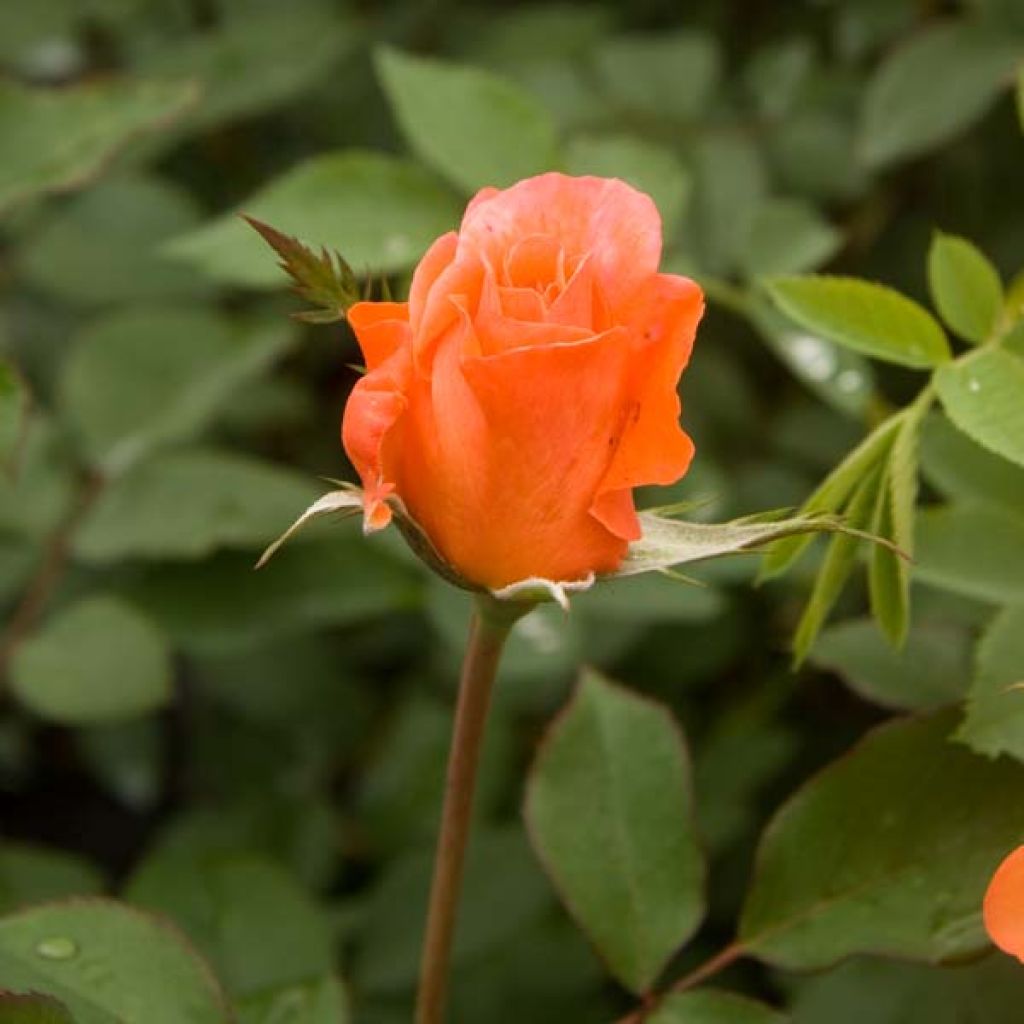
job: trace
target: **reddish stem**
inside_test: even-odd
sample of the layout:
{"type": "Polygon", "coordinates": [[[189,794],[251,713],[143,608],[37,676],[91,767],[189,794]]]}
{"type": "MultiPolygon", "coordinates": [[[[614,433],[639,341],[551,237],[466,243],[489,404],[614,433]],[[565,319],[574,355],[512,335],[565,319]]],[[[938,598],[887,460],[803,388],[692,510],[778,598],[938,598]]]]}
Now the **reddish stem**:
{"type": "Polygon", "coordinates": [[[442,1024],[447,984],[480,758],[495,676],[505,641],[515,620],[527,610],[481,598],[473,616],[460,680],[458,702],[448,765],[444,805],[429,906],[417,1001],[416,1024],[442,1024]]]}

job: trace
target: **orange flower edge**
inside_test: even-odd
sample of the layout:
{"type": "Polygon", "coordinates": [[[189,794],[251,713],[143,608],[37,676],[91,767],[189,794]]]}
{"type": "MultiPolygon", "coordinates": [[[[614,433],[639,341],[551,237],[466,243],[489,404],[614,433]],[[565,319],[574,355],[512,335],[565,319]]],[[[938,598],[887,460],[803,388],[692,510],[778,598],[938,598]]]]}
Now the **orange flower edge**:
{"type": "Polygon", "coordinates": [[[616,570],[640,531],[631,493],[636,485],[672,483],[686,473],[694,447],[679,425],[678,380],[688,360],[703,307],[702,291],[689,279],[658,273],[662,227],[652,200],[619,180],[551,174],[528,179],[504,191],[485,189],[469,204],[459,231],[440,237],[425,255],[414,275],[408,303],[358,303],[348,313],[369,370],[352,391],[342,423],[342,441],[363,482],[365,529],[380,529],[392,518],[388,499],[397,499],[446,563],[469,584],[497,591],[531,580],[574,582],[616,570]]]}
{"type": "Polygon", "coordinates": [[[983,912],[985,927],[994,944],[1005,952],[1016,957],[1024,964],[1024,844],[1009,855],[996,870],[984,897],[983,912]]]}

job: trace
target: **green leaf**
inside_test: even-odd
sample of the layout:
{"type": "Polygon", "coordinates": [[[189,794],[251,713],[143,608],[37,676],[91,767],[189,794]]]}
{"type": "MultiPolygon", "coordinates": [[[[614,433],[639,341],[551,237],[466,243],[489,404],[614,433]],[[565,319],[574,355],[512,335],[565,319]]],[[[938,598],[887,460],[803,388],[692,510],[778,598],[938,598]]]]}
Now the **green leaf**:
{"type": "Polygon", "coordinates": [[[290,345],[294,336],[285,324],[234,321],[197,309],[145,308],[121,310],[85,328],[64,367],[60,391],[63,412],[92,460],[109,474],[121,473],[155,448],[197,436],[219,413],[232,393],[264,372],[290,345]]]}
{"type": "Polygon", "coordinates": [[[697,990],[671,995],[662,1002],[652,1015],[646,1018],[649,1024],[786,1024],[788,1017],[763,1004],[733,993],[708,989],[697,990]]]}
{"type": "Polygon", "coordinates": [[[867,86],[862,109],[860,148],[864,160],[875,169],[925,152],[959,135],[986,112],[1002,90],[1008,85],[1015,63],[1020,60],[1022,49],[1019,41],[1001,32],[976,27],[965,21],[938,23],[915,34],[882,63],[867,86]]]}
{"type": "Polygon", "coordinates": [[[721,75],[721,58],[715,37],[701,32],[681,31],[623,35],[613,37],[598,48],[595,57],[597,74],[606,94],[613,103],[629,112],[685,120],[701,117],[711,98],[721,75]]]}
{"type": "Polygon", "coordinates": [[[998,604],[1024,602],[1024,517],[992,507],[962,505],[927,509],[919,513],[914,573],[916,579],[959,594],[998,604]]]}
{"type": "Polygon", "coordinates": [[[969,241],[960,237],[937,232],[933,237],[928,256],[928,281],[933,302],[944,320],[955,333],[976,344],[984,342],[994,331],[1004,300],[1002,284],[998,272],[985,255],[969,241]]]}
{"type": "Polygon", "coordinates": [[[345,536],[341,529],[327,539],[295,545],[281,552],[261,573],[254,573],[252,555],[223,554],[194,565],[170,565],[125,585],[123,593],[168,631],[176,645],[194,653],[226,653],[249,649],[259,643],[292,636],[328,626],[354,625],[416,607],[421,603],[421,575],[357,535],[345,536]]]}
{"type": "Polygon", "coordinates": [[[616,625],[631,624],[646,627],[659,622],[705,622],[723,613],[727,602],[723,592],[708,586],[693,586],[661,573],[650,573],[603,580],[601,584],[573,598],[572,609],[573,617],[593,622],[595,634],[605,633],[616,625]]]}
{"type": "MultiPolygon", "coordinates": [[[[524,840],[521,827],[477,830],[470,845],[456,937],[451,957],[456,972],[516,948],[516,940],[529,926],[550,916],[554,909],[549,886],[524,840]]],[[[369,896],[359,935],[359,953],[354,966],[357,989],[365,993],[395,993],[412,989],[416,984],[433,862],[433,850],[421,849],[392,860],[369,896]]]]}
{"type": "Polygon", "coordinates": [[[258,549],[267,543],[287,520],[317,492],[302,474],[249,456],[215,449],[188,448],[160,454],[138,465],[105,488],[74,535],[73,550],[82,561],[101,564],[129,558],[200,558],[222,548],[258,549]]]}
{"type": "Polygon", "coordinates": [[[742,914],[738,941],[753,955],[782,969],[819,969],[852,954],[869,952],[936,962],[982,951],[988,944],[981,918],[981,900],[993,870],[1024,833],[1024,811],[1016,796],[1024,783],[1024,767],[1008,761],[990,762],[947,740],[956,718],[953,711],[918,719],[900,720],[878,727],[842,759],[829,766],[802,789],[777,813],[760,843],[753,885],[742,914]]]}
{"type": "Polygon", "coordinates": [[[837,252],[842,242],[842,234],[819,214],[814,206],[807,202],[791,199],[771,198],[764,201],[757,209],[750,224],[748,237],[739,254],[739,266],[746,276],[798,274],[814,269],[826,262],[837,252]]]}
{"type": "Polygon", "coordinates": [[[213,965],[226,990],[234,998],[252,997],[271,991],[316,982],[331,971],[333,962],[332,940],[327,917],[287,871],[272,862],[247,854],[195,857],[192,850],[168,848],[149,857],[130,880],[124,894],[129,902],[175,921],[213,965]]]}
{"type": "Polygon", "coordinates": [[[317,308],[293,315],[297,318],[311,323],[326,324],[342,320],[349,307],[360,299],[360,290],[353,271],[341,256],[322,248],[319,253],[312,251],[296,239],[283,234],[275,229],[250,217],[244,217],[280,257],[280,267],[294,280],[293,290],[317,308]]]}
{"type": "Polygon", "coordinates": [[[768,294],[780,309],[808,331],[819,333],[830,340],[872,357],[915,368],[929,368],[950,359],[949,346],[941,327],[923,307],[888,287],[859,279],[818,275],[775,277],[764,281],[768,294]]]}
{"type": "MultiPolygon", "coordinates": [[[[868,580],[870,607],[875,620],[890,642],[897,649],[903,645],[909,625],[909,569],[905,560],[890,549],[878,547],[871,550],[868,562],[868,580]]],[[[892,496],[887,473],[883,473],[882,481],[875,498],[875,507],[870,529],[873,534],[884,537],[894,543],[895,526],[893,517],[892,496]]],[[[913,508],[911,504],[909,519],[913,522],[913,508]]],[[[901,545],[899,550],[910,552],[901,545]]]]}
{"type": "Polygon", "coordinates": [[[1018,72],[1017,76],[1015,93],[1018,118],[1023,132],[1024,130],[1024,66],[1018,72]]]}
{"type": "MultiPolygon", "coordinates": [[[[805,659],[846,584],[855,566],[860,537],[841,533],[831,538],[823,561],[817,575],[809,598],[796,629],[793,640],[794,661],[799,665],[805,659]]],[[[871,524],[871,517],[882,482],[882,472],[878,468],[865,476],[853,494],[844,517],[853,530],[866,530],[871,524]]]]}
{"type": "Polygon", "coordinates": [[[185,37],[174,38],[141,62],[141,71],[152,77],[196,81],[201,87],[199,102],[175,128],[170,141],[210,128],[222,122],[260,115],[302,95],[328,76],[358,36],[353,26],[313,5],[303,4],[301,11],[256,7],[185,37]]]}
{"type": "MultiPolygon", "coordinates": [[[[420,166],[380,153],[349,151],[319,156],[303,162],[273,181],[243,202],[238,210],[312,246],[340,252],[359,273],[390,273],[411,267],[435,239],[456,224],[459,211],[456,199],[420,166]]],[[[260,245],[237,213],[228,213],[168,244],[166,252],[198,267],[218,281],[258,288],[283,287],[287,280],[266,247],[260,245]]]]}
{"type": "MultiPolygon", "coordinates": [[[[468,965],[456,974],[452,988],[452,1019],[456,1021],[480,1021],[489,1024],[563,1024],[567,1021],[600,1023],[611,1019],[613,1004],[608,997],[606,977],[598,961],[572,923],[564,915],[553,913],[546,917],[529,921],[490,957],[468,965]]],[[[406,1024],[409,1014],[391,1020],[389,1024],[406,1024]]],[[[384,1024],[386,1019],[373,1018],[377,1024],[384,1024]]]]}
{"type": "Polygon", "coordinates": [[[968,695],[966,715],[956,736],[978,753],[993,757],[1005,753],[1024,761],[1024,603],[1002,609],[986,628],[977,648],[974,677],[968,695]]]}
{"type": "Polygon", "coordinates": [[[566,155],[566,169],[569,174],[620,178],[652,197],[661,214],[666,236],[671,237],[677,228],[690,197],[690,177],[673,150],[637,136],[626,134],[578,135],[570,141],[566,155]]]}
{"type": "Polygon", "coordinates": [[[317,981],[289,985],[285,988],[274,990],[241,1000],[238,1006],[239,1024],[349,1024],[349,1001],[344,988],[337,978],[329,975],[317,981]]]}
{"type": "Polygon", "coordinates": [[[870,178],[856,151],[856,130],[843,110],[837,109],[837,104],[819,101],[815,106],[807,108],[802,104],[762,137],[780,186],[786,191],[802,195],[815,202],[848,203],[861,197],[868,187],[870,178]]]}
{"type": "Polygon", "coordinates": [[[19,255],[19,264],[27,282],[61,299],[88,306],[127,301],[136,302],[198,295],[210,290],[208,282],[194,271],[161,255],[158,248],[170,238],[196,227],[200,216],[197,204],[184,190],[154,177],[132,176],[103,182],[53,211],[28,237],[19,255]]]}
{"type": "Polygon", "coordinates": [[[67,1009],[59,1002],[49,997],[35,994],[17,994],[0,991],[0,1020],[5,1024],[76,1024],[67,1009]]]}
{"type": "Polygon", "coordinates": [[[705,869],[695,826],[690,765],[682,734],[667,709],[589,673],[582,678],[574,697],[550,729],[528,778],[525,813],[533,844],[572,913],[618,980],[634,992],[647,992],[679,945],[695,930],[703,914],[705,869]]]}
{"type": "Polygon", "coordinates": [[[73,499],[74,485],[73,472],[61,441],[52,425],[44,415],[35,410],[27,426],[26,437],[18,454],[16,474],[0,471],[0,530],[15,536],[39,541],[48,536],[67,514],[73,499]]]}
{"type": "Polygon", "coordinates": [[[874,534],[890,541],[893,547],[875,545],[871,552],[869,566],[869,588],[872,613],[895,648],[903,645],[909,625],[910,571],[907,558],[913,555],[918,475],[917,451],[921,424],[931,402],[930,394],[926,390],[919,399],[899,416],[900,424],[884,466],[871,529],[874,534]]]}
{"type": "MultiPolygon", "coordinates": [[[[277,643],[257,643],[235,655],[201,657],[193,660],[198,685],[211,703],[228,710],[233,718],[261,729],[286,729],[302,736],[302,743],[312,749],[322,740],[342,757],[363,740],[373,706],[372,697],[346,669],[351,652],[346,645],[335,645],[333,631],[318,631],[277,643]]],[[[316,859],[333,863],[334,851],[317,851],[316,859]]],[[[450,706],[442,704],[446,726],[450,732],[450,706]]],[[[285,795],[290,815],[295,804],[285,795]]],[[[279,826],[280,838],[284,839],[285,828],[279,826]]],[[[261,809],[269,806],[261,800],[261,809]]],[[[316,814],[304,812],[310,819],[316,814]]]]}
{"type": "Polygon", "coordinates": [[[734,270],[741,260],[756,216],[763,203],[768,187],[767,171],[760,151],[749,138],[740,134],[702,133],[695,144],[691,163],[694,173],[694,191],[687,226],[692,231],[697,263],[701,270],[724,275],[734,270]]]}
{"type": "Polygon", "coordinates": [[[0,359],[0,473],[12,470],[17,459],[18,447],[24,435],[25,423],[29,405],[28,393],[19,375],[7,361],[0,359]]]}
{"type": "Polygon", "coordinates": [[[944,496],[955,501],[993,505],[1006,511],[1024,510],[1024,469],[1005,459],[990,453],[953,427],[947,418],[939,414],[933,414],[925,422],[921,440],[921,454],[922,470],[928,482],[944,496]]]}
{"type": "Polygon", "coordinates": [[[79,188],[100,173],[109,160],[134,137],[164,126],[178,117],[195,101],[196,93],[193,82],[151,82],[113,79],[97,84],[61,89],[33,89],[8,81],[0,82],[0,138],[4,139],[5,158],[0,173],[0,210],[42,194],[79,188]]]}
{"type": "Polygon", "coordinates": [[[163,793],[166,755],[162,724],[154,715],[149,717],[78,729],[75,735],[76,746],[84,764],[106,792],[132,810],[145,813],[155,808],[163,793]]]}
{"type": "Polygon", "coordinates": [[[53,996],[61,1001],[82,1024],[113,1024],[144,1019],[149,1024],[224,1024],[231,1014],[211,973],[180,935],[147,914],[109,900],[83,900],[41,906],[0,919],[0,976],[8,986],[53,996]]]}
{"type": "Polygon", "coordinates": [[[407,54],[391,48],[380,48],[375,55],[378,74],[400,126],[413,151],[467,194],[486,186],[505,187],[525,178],[554,168],[559,158],[554,120],[538,100],[511,81],[482,69],[407,54]]]}
{"type": "Polygon", "coordinates": [[[913,710],[931,710],[956,701],[964,696],[969,676],[969,641],[966,632],[944,623],[926,623],[910,629],[904,650],[896,650],[881,637],[874,622],[868,618],[850,620],[828,627],[822,631],[809,655],[809,661],[817,667],[835,672],[858,694],[868,700],[889,708],[913,710]]]}
{"type": "MultiPolygon", "coordinates": [[[[754,327],[772,350],[797,379],[824,401],[849,417],[863,421],[872,405],[874,396],[874,376],[872,366],[866,358],[858,353],[795,327],[789,318],[780,313],[761,296],[748,295],[746,313],[754,327]]],[[[714,302],[714,293],[708,288],[710,297],[714,302]]]]}
{"type": "MultiPolygon", "coordinates": [[[[409,697],[394,713],[364,767],[356,795],[357,812],[370,846],[383,852],[401,852],[417,844],[435,840],[438,828],[438,809],[444,797],[446,759],[451,737],[451,709],[448,704],[416,694],[409,697]]],[[[493,715],[488,726],[488,735],[480,766],[475,806],[482,817],[496,814],[509,782],[514,752],[506,715],[493,715]]]]}
{"type": "MultiPolygon", "coordinates": [[[[243,785],[238,787],[228,775],[235,768],[233,750],[240,735],[236,730],[211,736],[212,744],[200,738],[192,757],[195,783],[207,794],[162,823],[143,861],[134,865],[136,873],[155,860],[170,860],[175,864],[214,865],[254,857],[281,866],[293,881],[301,877],[304,889],[327,890],[336,878],[338,855],[337,840],[340,823],[331,806],[329,793],[268,792],[281,778],[276,769],[306,771],[310,766],[299,749],[289,743],[287,750],[276,750],[278,737],[288,742],[285,731],[274,731],[267,722],[254,736],[261,765],[246,764],[243,785]],[[272,764],[270,773],[262,771],[263,764],[272,764]]],[[[340,735],[323,716],[343,712],[350,700],[329,700],[319,705],[319,729],[336,737],[340,735]]],[[[215,714],[232,709],[216,700],[209,707],[215,714]]],[[[182,904],[182,912],[199,905],[200,895],[182,904]]],[[[254,645],[249,663],[257,662],[262,648],[254,645]]],[[[278,673],[277,681],[287,686],[293,681],[278,673]]],[[[298,746],[304,745],[308,734],[303,734],[298,746]]],[[[217,923],[206,918],[207,925],[214,927],[217,923]]]]}
{"type": "Polygon", "coordinates": [[[1024,466],[1024,360],[1005,351],[988,348],[968,355],[947,366],[942,366],[936,375],[936,387],[946,413],[957,427],[978,444],[1020,466],[1024,466]]]}
{"type": "Polygon", "coordinates": [[[810,978],[800,986],[793,1006],[794,1024],[969,1024],[1016,1024],[1024,994],[1024,975],[1018,963],[1001,953],[995,953],[975,963],[938,968],[878,959],[855,958],[830,971],[810,978]]]}
{"type": "Polygon", "coordinates": [[[98,871],[86,861],[63,851],[21,843],[3,842],[0,846],[0,913],[8,913],[23,906],[75,896],[93,895],[103,890],[103,881],[98,871]]]}
{"type": "Polygon", "coordinates": [[[166,704],[173,697],[170,656],[164,636],[143,614],[116,598],[94,594],[61,611],[17,648],[11,662],[11,691],[23,705],[47,720],[68,724],[108,722],[140,716],[166,704]]]}
{"type": "MultiPolygon", "coordinates": [[[[802,746],[801,736],[780,714],[780,708],[791,692],[791,681],[781,675],[725,706],[709,720],[696,755],[695,772],[700,828],[713,861],[741,844],[745,847],[763,819],[765,792],[793,762],[802,746]]],[[[674,658],[673,669],[681,679],[693,663],[694,655],[685,660],[674,658]]],[[[698,646],[704,651],[715,638],[702,632],[698,646]]],[[[726,658],[734,657],[736,647],[732,644],[726,658]]]]}
{"type": "Polygon", "coordinates": [[[766,118],[780,119],[791,111],[800,98],[811,74],[815,71],[816,53],[812,42],[807,37],[791,37],[760,46],[752,55],[743,72],[744,92],[766,118]]]}

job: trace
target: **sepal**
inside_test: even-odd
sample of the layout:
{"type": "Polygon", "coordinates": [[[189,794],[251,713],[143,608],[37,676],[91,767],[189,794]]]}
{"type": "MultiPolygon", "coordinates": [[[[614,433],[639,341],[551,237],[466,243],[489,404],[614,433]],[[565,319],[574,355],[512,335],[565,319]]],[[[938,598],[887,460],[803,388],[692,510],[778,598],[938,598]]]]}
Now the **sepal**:
{"type": "Polygon", "coordinates": [[[603,578],[615,578],[668,569],[681,565],[759,549],[776,541],[795,536],[819,533],[840,533],[858,537],[895,549],[889,542],[848,526],[838,517],[826,514],[786,517],[776,511],[720,524],[711,524],[678,520],[650,513],[639,513],[642,537],[630,545],[625,559],[619,568],[603,578]]]}
{"type": "MultiPolygon", "coordinates": [[[[592,573],[583,579],[571,581],[554,581],[537,577],[532,577],[495,590],[488,590],[466,579],[437,550],[426,533],[409,513],[402,500],[393,494],[384,499],[392,514],[393,521],[414,553],[430,568],[447,581],[462,589],[489,597],[501,604],[532,607],[538,603],[555,602],[568,611],[570,595],[589,589],[596,580],[592,573]]],[[[268,546],[255,566],[261,569],[289,539],[314,520],[330,516],[340,519],[351,518],[364,512],[364,492],[357,486],[339,481],[330,481],[339,484],[339,489],[327,493],[310,505],[281,536],[268,546]]]]}
{"type": "MultiPolygon", "coordinates": [[[[365,495],[362,489],[353,484],[331,480],[339,485],[339,489],[329,492],[311,504],[280,537],[265,550],[256,564],[257,569],[262,568],[284,544],[308,524],[323,517],[334,516],[339,519],[347,519],[365,513],[365,495]]],[[[403,502],[395,494],[384,499],[391,512],[393,520],[414,553],[433,570],[450,582],[463,589],[479,592],[484,590],[464,578],[437,551],[427,535],[408,512],[403,502]]],[[[364,526],[364,534],[376,532],[364,526]]]]}
{"type": "Polygon", "coordinates": [[[297,239],[251,217],[243,214],[243,218],[256,230],[278,255],[280,267],[292,278],[293,289],[299,296],[313,304],[315,308],[294,314],[295,318],[312,324],[327,324],[343,320],[348,309],[360,299],[360,289],[354,272],[348,263],[337,253],[322,247],[318,253],[297,239]]]}
{"type": "Polygon", "coordinates": [[[314,520],[325,516],[334,515],[341,519],[350,518],[363,512],[363,493],[356,487],[344,484],[341,489],[329,492],[318,499],[305,510],[286,531],[267,547],[256,564],[257,569],[262,568],[285,543],[300,530],[314,520]]]}
{"type": "Polygon", "coordinates": [[[558,582],[539,577],[531,577],[489,592],[497,601],[533,604],[551,602],[555,602],[567,613],[570,608],[570,594],[584,592],[592,587],[597,577],[591,572],[587,577],[579,580],[558,582]]]}
{"type": "MultiPolygon", "coordinates": [[[[399,498],[394,494],[385,499],[395,522],[409,546],[424,563],[453,585],[509,604],[526,605],[555,602],[568,611],[571,595],[590,589],[598,581],[651,572],[669,573],[676,566],[758,549],[787,537],[818,533],[839,533],[884,545],[902,555],[890,542],[850,527],[833,514],[786,516],[778,511],[718,524],[687,522],[648,512],[639,514],[642,537],[630,545],[625,559],[616,571],[598,576],[592,573],[581,579],[562,582],[534,576],[490,591],[466,579],[439,552],[399,498]]],[[[341,483],[339,489],[327,493],[312,504],[263,554],[256,565],[261,568],[287,540],[312,521],[327,516],[350,518],[364,512],[364,493],[358,486],[341,483]]],[[[685,582],[700,583],[683,577],[685,582]]]]}

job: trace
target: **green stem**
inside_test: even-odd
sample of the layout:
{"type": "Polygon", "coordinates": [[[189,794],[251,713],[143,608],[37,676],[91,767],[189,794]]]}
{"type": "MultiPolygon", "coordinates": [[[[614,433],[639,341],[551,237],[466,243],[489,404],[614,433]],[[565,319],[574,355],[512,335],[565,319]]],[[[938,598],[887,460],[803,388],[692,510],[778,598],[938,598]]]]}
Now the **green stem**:
{"type": "Polygon", "coordinates": [[[442,1024],[446,990],[467,846],[469,837],[478,769],[495,676],[506,639],[515,621],[532,606],[498,602],[488,597],[479,597],[472,620],[460,679],[458,701],[449,758],[441,828],[437,848],[420,972],[415,1022],[419,1024],[442,1024]]]}

